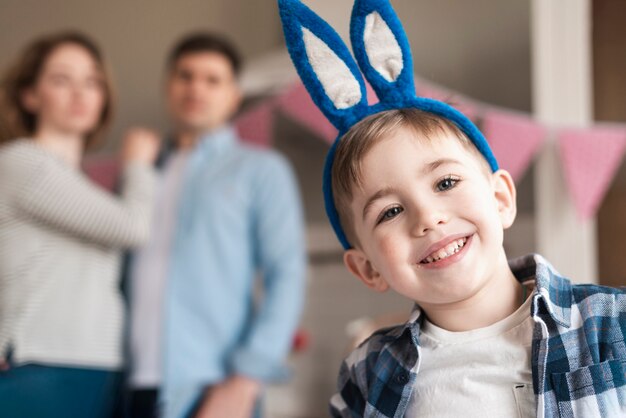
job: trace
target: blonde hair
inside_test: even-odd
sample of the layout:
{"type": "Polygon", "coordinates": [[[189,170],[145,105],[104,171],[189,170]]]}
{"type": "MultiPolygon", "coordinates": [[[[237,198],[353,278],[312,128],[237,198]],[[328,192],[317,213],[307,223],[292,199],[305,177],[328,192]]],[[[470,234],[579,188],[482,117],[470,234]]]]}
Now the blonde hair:
{"type": "Polygon", "coordinates": [[[331,181],[334,203],[338,213],[340,222],[348,240],[353,245],[358,243],[351,218],[350,205],[352,201],[354,187],[360,187],[362,183],[362,161],[370,150],[377,144],[394,133],[401,128],[409,128],[416,134],[416,138],[429,140],[439,133],[445,132],[452,133],[462,144],[482,162],[487,172],[491,172],[485,159],[467,136],[451,121],[431,113],[412,108],[404,108],[385,111],[369,116],[353,126],[347,133],[340,138],[334,158],[331,174],[331,181]]]}
{"type": "Polygon", "coordinates": [[[103,77],[103,85],[105,98],[103,108],[97,125],[93,131],[87,134],[85,148],[92,148],[98,143],[112,118],[113,110],[113,98],[114,94],[110,74],[105,65],[103,56],[95,42],[87,36],[78,32],[63,32],[46,36],[35,40],[26,47],[17,61],[4,76],[0,82],[0,113],[2,117],[0,129],[0,143],[7,142],[20,137],[33,135],[37,125],[37,115],[29,111],[22,103],[23,92],[36,84],[40,76],[47,59],[59,46],[67,44],[74,44],[84,48],[91,55],[103,77]]]}

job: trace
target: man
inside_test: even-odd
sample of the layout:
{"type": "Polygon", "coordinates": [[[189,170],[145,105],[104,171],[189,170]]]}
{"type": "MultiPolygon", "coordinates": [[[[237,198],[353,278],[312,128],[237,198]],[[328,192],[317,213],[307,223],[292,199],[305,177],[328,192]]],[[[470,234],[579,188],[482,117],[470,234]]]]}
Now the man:
{"type": "Polygon", "coordinates": [[[248,418],[258,413],[258,401],[264,383],[281,379],[286,374],[283,366],[302,307],[305,270],[305,257],[302,212],[295,179],[289,166],[276,152],[254,149],[242,144],[229,121],[240,105],[241,95],[238,84],[240,61],[237,53],[226,40],[210,34],[195,34],[184,39],[173,49],[167,64],[167,105],[175,129],[169,149],[162,161],[162,179],[155,217],[156,221],[150,244],[135,256],[131,264],[131,413],[133,417],[155,416],[159,404],[160,415],[167,417],[248,418]]]}

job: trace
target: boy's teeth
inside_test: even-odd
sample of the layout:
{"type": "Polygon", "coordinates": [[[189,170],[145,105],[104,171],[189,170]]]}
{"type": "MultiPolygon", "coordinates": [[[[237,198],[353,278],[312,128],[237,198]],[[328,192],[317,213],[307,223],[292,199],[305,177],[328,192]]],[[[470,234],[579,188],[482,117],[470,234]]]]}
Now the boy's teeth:
{"type": "Polygon", "coordinates": [[[467,238],[462,238],[451,243],[447,245],[438,251],[434,252],[424,259],[421,263],[424,264],[430,263],[441,260],[450,256],[458,252],[464,246],[467,241],[467,238]]]}

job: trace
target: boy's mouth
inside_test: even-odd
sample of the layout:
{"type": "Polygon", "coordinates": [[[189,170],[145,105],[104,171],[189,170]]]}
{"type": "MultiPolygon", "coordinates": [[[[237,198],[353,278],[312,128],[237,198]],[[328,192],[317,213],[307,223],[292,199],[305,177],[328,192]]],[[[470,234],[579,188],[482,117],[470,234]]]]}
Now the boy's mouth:
{"type": "Polygon", "coordinates": [[[462,250],[462,249],[466,244],[469,237],[466,236],[452,241],[441,248],[431,253],[421,261],[420,260],[420,264],[429,264],[437,262],[445,259],[452,256],[462,250]]]}

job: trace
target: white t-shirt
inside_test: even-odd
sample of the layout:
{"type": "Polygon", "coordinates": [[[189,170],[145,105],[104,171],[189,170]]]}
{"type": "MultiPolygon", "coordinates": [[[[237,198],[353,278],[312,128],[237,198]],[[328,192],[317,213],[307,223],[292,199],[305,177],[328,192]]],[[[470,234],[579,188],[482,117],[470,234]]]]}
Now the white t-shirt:
{"type": "Polygon", "coordinates": [[[530,315],[531,298],[530,296],[518,310],[506,318],[488,327],[465,332],[450,332],[436,326],[425,319],[420,336],[420,365],[410,405],[405,417],[535,417],[536,403],[532,385],[531,352],[533,321],[530,315]]]}
{"type": "Polygon", "coordinates": [[[160,387],[161,382],[161,370],[163,366],[161,355],[162,310],[163,296],[167,286],[166,279],[169,266],[170,247],[175,230],[178,203],[182,185],[184,170],[188,156],[188,152],[178,152],[168,159],[162,174],[161,185],[155,204],[154,220],[151,237],[148,243],[137,252],[130,269],[131,303],[131,332],[130,339],[132,363],[130,378],[131,387],[139,389],[160,387]]]}

